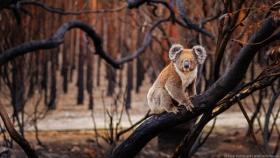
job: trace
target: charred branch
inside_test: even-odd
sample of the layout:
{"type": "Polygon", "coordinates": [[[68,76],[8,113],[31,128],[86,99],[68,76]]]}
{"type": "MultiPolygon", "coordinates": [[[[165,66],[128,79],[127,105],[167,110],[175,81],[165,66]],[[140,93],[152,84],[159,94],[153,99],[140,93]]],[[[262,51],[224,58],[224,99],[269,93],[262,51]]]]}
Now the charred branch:
{"type": "Polygon", "coordinates": [[[207,36],[207,37],[214,38],[214,37],[212,34],[200,27],[198,26],[200,25],[194,24],[188,17],[185,8],[184,9],[185,5],[184,2],[182,0],[178,0],[176,1],[176,5],[179,11],[180,15],[183,20],[183,21],[180,20],[176,17],[175,12],[173,8],[168,2],[160,0],[127,0],[129,10],[130,9],[137,8],[146,3],[156,8],[154,10],[154,13],[157,8],[155,5],[156,4],[161,4],[166,7],[169,11],[170,12],[170,16],[173,22],[178,24],[183,27],[186,28],[193,30],[194,30],[207,36]]]}
{"type": "MultiPolygon", "coordinates": [[[[180,0],[176,0],[176,5],[179,11],[179,13],[181,17],[183,20],[182,26],[187,27],[187,28],[192,29],[205,35],[212,38],[215,37],[212,34],[203,29],[204,28],[199,27],[199,25],[195,24],[189,19],[187,15],[187,10],[186,12],[184,1],[180,0]]],[[[177,21],[179,22],[178,19],[177,21]]]]}
{"type": "Polygon", "coordinates": [[[148,1],[149,0],[127,0],[128,7],[129,9],[136,8],[140,7],[142,5],[148,1]]]}
{"type": "Polygon", "coordinates": [[[42,49],[49,49],[56,48],[61,44],[64,42],[64,37],[66,32],[70,31],[72,29],[78,28],[84,31],[92,40],[95,46],[95,52],[102,58],[111,65],[116,68],[120,68],[121,65],[132,60],[137,57],[145,51],[145,50],[150,44],[152,40],[152,31],[159,25],[164,22],[170,21],[169,20],[169,18],[165,18],[157,21],[146,34],[141,47],[136,50],[136,51],[125,57],[117,60],[113,59],[103,48],[102,40],[100,36],[88,25],[80,21],[70,21],[63,24],[56,32],[53,36],[47,39],[33,41],[21,44],[17,46],[7,50],[1,53],[0,58],[0,64],[2,65],[15,58],[34,51],[42,49]]]}
{"type": "Polygon", "coordinates": [[[37,1],[31,1],[25,0],[27,1],[19,1],[17,4],[17,5],[22,6],[34,6],[39,7],[49,12],[62,15],[79,15],[83,14],[100,13],[107,13],[118,12],[124,10],[127,6],[127,4],[124,4],[124,5],[117,8],[111,9],[107,9],[91,10],[73,11],[65,11],[65,10],[61,8],[57,8],[53,7],[41,2],[37,1]]]}

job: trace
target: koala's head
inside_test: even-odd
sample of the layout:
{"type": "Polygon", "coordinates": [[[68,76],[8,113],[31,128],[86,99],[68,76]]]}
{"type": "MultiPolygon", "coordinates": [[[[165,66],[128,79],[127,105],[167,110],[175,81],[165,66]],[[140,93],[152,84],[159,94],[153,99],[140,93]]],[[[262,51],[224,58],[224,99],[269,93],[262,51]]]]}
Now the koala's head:
{"type": "Polygon", "coordinates": [[[178,44],[173,44],[169,51],[169,57],[170,59],[179,70],[183,72],[186,72],[194,70],[198,65],[199,64],[203,64],[207,56],[205,49],[202,46],[198,45],[190,49],[184,49],[184,47],[182,45],[178,44]]]}

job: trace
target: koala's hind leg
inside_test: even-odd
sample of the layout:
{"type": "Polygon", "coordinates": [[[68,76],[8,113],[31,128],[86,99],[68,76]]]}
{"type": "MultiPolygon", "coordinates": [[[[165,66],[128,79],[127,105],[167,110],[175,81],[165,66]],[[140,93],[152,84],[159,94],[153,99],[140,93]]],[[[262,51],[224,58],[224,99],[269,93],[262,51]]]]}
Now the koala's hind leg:
{"type": "Polygon", "coordinates": [[[165,111],[170,112],[176,113],[175,114],[179,112],[179,111],[176,106],[175,107],[172,101],[172,99],[166,90],[163,90],[161,94],[160,101],[161,106],[164,110],[165,108],[165,111]]]}
{"type": "Polygon", "coordinates": [[[151,87],[149,91],[148,92],[147,98],[148,104],[148,105],[150,108],[152,114],[158,114],[164,112],[164,109],[161,108],[160,103],[160,97],[161,97],[160,93],[156,93],[160,90],[153,88],[155,87],[151,87]]]}

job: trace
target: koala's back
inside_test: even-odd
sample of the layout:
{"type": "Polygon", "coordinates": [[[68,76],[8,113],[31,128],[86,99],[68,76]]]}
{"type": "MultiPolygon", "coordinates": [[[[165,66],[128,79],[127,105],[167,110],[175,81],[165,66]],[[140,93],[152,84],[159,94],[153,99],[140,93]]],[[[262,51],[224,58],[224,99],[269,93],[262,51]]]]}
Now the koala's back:
{"type": "Polygon", "coordinates": [[[154,83],[153,86],[158,87],[164,87],[167,81],[168,80],[172,80],[173,83],[180,85],[182,84],[181,80],[175,69],[173,64],[171,63],[168,65],[163,69],[154,83]]]}

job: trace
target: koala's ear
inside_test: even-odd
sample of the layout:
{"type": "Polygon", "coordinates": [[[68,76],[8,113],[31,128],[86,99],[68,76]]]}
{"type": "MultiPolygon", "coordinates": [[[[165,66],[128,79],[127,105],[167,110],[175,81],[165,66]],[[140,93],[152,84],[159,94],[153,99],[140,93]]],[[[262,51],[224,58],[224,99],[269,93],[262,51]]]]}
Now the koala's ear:
{"type": "Polygon", "coordinates": [[[192,48],[197,60],[199,64],[203,64],[207,56],[205,48],[200,45],[197,45],[192,48]]]}
{"type": "Polygon", "coordinates": [[[181,53],[183,50],[184,49],[182,45],[178,44],[173,44],[170,49],[169,52],[169,57],[171,61],[174,61],[176,59],[177,55],[181,53]]]}

